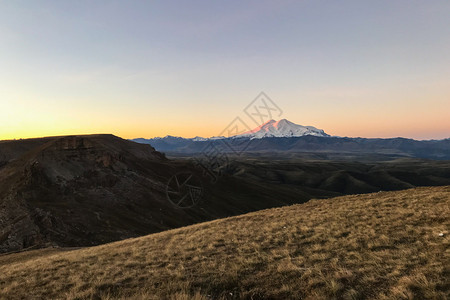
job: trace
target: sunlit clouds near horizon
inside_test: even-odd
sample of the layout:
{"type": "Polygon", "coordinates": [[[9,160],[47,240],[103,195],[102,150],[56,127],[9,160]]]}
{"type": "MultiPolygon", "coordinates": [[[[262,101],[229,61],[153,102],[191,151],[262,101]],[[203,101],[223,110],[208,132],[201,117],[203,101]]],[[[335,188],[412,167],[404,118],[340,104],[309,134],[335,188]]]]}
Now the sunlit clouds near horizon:
{"type": "Polygon", "coordinates": [[[262,90],[283,109],[282,117],[299,124],[315,126],[332,135],[358,137],[403,137],[421,139],[450,139],[450,1],[216,1],[148,1],[1,1],[0,6],[0,139],[9,139],[74,134],[111,133],[125,138],[150,137],[170,135],[189,137],[218,135],[262,90]]]}

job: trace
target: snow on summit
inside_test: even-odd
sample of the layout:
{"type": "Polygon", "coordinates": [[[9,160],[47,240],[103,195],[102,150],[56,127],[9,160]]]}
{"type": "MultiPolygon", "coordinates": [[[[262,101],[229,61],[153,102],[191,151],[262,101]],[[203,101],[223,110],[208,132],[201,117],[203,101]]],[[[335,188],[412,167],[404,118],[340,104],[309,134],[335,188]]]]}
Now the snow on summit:
{"type": "MultiPolygon", "coordinates": [[[[323,137],[328,137],[330,136],[323,131],[312,126],[304,126],[296,124],[285,119],[278,120],[280,121],[271,120],[252,130],[241,134],[229,137],[232,139],[238,138],[255,139],[260,139],[268,137],[299,137],[309,135],[323,137]]],[[[157,137],[150,139],[139,138],[132,140],[139,143],[152,143],[157,141],[161,141],[171,143],[171,144],[185,141],[202,142],[226,139],[228,138],[224,136],[216,136],[208,138],[197,136],[193,138],[186,138],[167,135],[164,137],[157,137]]]]}
{"type": "Polygon", "coordinates": [[[280,121],[271,120],[252,130],[239,135],[234,136],[234,138],[239,138],[244,137],[252,139],[259,139],[267,137],[298,137],[308,135],[327,137],[330,136],[322,130],[316,128],[312,126],[304,126],[296,124],[285,119],[278,120],[280,121]]]}

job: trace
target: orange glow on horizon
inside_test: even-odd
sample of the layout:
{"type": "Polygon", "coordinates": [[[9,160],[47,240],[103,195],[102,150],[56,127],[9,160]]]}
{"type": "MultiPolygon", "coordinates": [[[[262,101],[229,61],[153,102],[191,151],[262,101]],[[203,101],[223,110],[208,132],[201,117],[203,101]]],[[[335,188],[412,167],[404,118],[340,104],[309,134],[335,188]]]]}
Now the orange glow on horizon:
{"type": "MultiPolygon", "coordinates": [[[[64,105],[42,106],[33,101],[23,101],[21,102],[0,102],[0,140],[54,136],[108,133],[116,135],[126,139],[162,137],[168,135],[190,138],[197,136],[207,137],[218,136],[237,115],[242,116],[242,109],[246,103],[229,108],[221,114],[216,113],[227,103],[211,104],[209,109],[192,111],[181,106],[176,110],[162,108],[151,114],[152,110],[144,107],[137,109],[124,109],[119,105],[115,107],[88,106],[68,107],[64,105]]],[[[334,102],[323,104],[326,100],[314,102],[283,103],[282,99],[291,97],[282,95],[275,98],[284,110],[284,114],[278,119],[285,118],[297,124],[311,126],[322,129],[330,135],[339,136],[377,138],[401,137],[419,139],[439,139],[450,138],[450,117],[448,110],[442,109],[446,104],[446,97],[436,97],[434,101],[428,100],[428,107],[424,110],[425,103],[409,101],[394,103],[384,103],[370,102],[361,104],[334,102]],[[289,111],[285,107],[292,107],[289,111]]],[[[252,129],[258,126],[247,124],[252,129]]],[[[294,98],[307,98],[300,95],[294,98]]]]}
{"type": "MultiPolygon", "coordinates": [[[[106,126],[104,127],[82,128],[68,128],[66,129],[54,127],[50,128],[21,129],[15,130],[0,134],[0,140],[6,140],[36,138],[52,136],[80,135],[89,134],[112,134],[127,139],[163,137],[167,135],[178,136],[188,138],[192,138],[196,136],[207,137],[217,136],[223,129],[226,125],[222,127],[219,125],[213,126],[213,124],[207,128],[191,127],[183,126],[167,128],[163,127],[156,128],[150,125],[133,128],[110,129],[106,126]],[[149,130],[148,128],[154,128],[149,130]]],[[[314,126],[333,136],[350,137],[377,138],[387,138],[402,137],[422,140],[450,138],[450,125],[441,126],[437,124],[432,127],[422,127],[419,125],[416,127],[398,127],[394,130],[388,126],[374,127],[373,126],[364,128],[347,124],[332,124],[324,122],[325,127],[312,124],[301,124],[314,126]]]]}

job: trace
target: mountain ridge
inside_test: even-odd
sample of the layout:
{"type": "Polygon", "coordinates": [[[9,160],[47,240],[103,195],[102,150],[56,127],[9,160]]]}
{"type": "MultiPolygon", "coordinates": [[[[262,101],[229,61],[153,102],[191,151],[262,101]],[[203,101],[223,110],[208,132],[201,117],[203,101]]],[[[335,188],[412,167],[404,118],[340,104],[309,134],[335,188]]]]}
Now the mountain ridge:
{"type": "Polygon", "coordinates": [[[185,155],[193,156],[200,155],[209,149],[214,149],[219,152],[234,154],[276,153],[277,156],[290,153],[324,153],[343,156],[349,154],[363,156],[377,156],[381,155],[395,159],[399,157],[434,159],[441,160],[450,159],[450,138],[439,140],[416,140],[402,137],[392,138],[372,138],[331,136],[321,129],[311,126],[304,126],[296,124],[286,119],[282,119],[277,121],[272,119],[253,129],[230,137],[219,136],[208,138],[199,137],[187,138],[171,136],[159,137],[148,139],[143,138],[131,139],[137,143],[150,144],[158,150],[174,156],[185,155]]]}
{"type": "Polygon", "coordinates": [[[142,143],[149,143],[157,150],[173,156],[186,155],[193,156],[200,155],[208,149],[213,148],[223,153],[236,154],[246,154],[251,155],[255,154],[274,153],[278,156],[285,156],[296,153],[336,154],[343,155],[347,154],[365,156],[382,155],[391,156],[394,158],[402,157],[409,158],[420,158],[442,160],[446,160],[450,159],[450,139],[421,141],[405,138],[356,138],[342,137],[305,135],[298,137],[266,137],[258,139],[251,139],[243,137],[212,140],[197,141],[181,138],[145,139],[136,139],[135,142],[142,143]]]}

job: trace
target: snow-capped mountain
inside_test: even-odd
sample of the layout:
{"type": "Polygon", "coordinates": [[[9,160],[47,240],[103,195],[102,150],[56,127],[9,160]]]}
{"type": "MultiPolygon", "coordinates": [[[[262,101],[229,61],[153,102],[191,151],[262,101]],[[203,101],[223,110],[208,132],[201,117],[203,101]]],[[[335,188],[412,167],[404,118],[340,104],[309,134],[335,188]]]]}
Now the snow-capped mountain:
{"type": "Polygon", "coordinates": [[[269,137],[298,137],[308,135],[324,137],[328,137],[330,136],[323,131],[312,126],[304,126],[296,124],[285,119],[278,120],[280,121],[271,120],[252,130],[239,135],[233,136],[233,138],[242,138],[259,139],[269,137]]]}
{"type": "MultiPolygon", "coordinates": [[[[258,139],[269,137],[299,137],[308,135],[322,137],[328,137],[330,136],[323,131],[312,126],[304,126],[296,124],[285,119],[278,120],[280,121],[271,120],[252,130],[241,134],[229,137],[228,138],[235,139],[239,138],[258,139]]],[[[147,143],[162,142],[172,144],[189,141],[194,142],[202,142],[228,139],[224,136],[217,136],[206,138],[198,136],[191,138],[186,138],[168,135],[164,137],[157,137],[150,139],[138,138],[132,140],[139,143],[147,143]]]]}
{"type": "MultiPolygon", "coordinates": [[[[277,121],[271,120],[252,130],[241,134],[229,137],[231,139],[259,139],[271,137],[299,137],[308,135],[322,137],[330,137],[323,130],[310,126],[304,126],[296,124],[285,119],[277,121]]],[[[227,139],[225,136],[216,136],[208,138],[197,136],[193,138],[186,138],[168,135],[164,137],[156,137],[151,139],[137,138],[132,140],[139,143],[155,144],[153,143],[161,143],[173,145],[184,144],[188,142],[203,142],[227,139]]]]}

